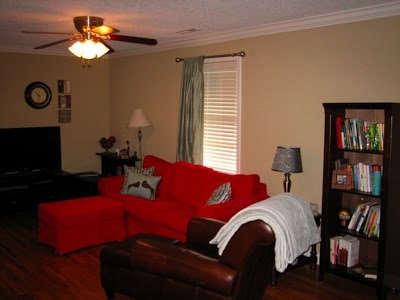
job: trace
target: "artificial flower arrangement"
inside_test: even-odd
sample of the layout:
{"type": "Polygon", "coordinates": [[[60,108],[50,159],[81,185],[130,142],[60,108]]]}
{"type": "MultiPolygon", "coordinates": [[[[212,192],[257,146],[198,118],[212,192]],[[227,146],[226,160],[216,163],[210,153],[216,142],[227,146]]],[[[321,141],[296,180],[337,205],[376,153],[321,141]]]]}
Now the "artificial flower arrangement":
{"type": "Polygon", "coordinates": [[[110,136],[108,139],[104,137],[102,137],[99,141],[101,147],[105,149],[105,152],[109,152],[109,148],[110,150],[113,146],[116,140],[117,139],[113,136],[110,136]]]}

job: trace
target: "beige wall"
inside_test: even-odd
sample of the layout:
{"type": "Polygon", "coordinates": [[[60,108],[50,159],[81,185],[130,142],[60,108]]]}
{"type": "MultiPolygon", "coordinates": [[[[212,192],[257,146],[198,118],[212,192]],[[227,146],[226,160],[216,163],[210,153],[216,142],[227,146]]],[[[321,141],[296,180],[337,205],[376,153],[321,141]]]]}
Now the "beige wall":
{"type": "Polygon", "coordinates": [[[2,89],[8,95],[0,100],[0,126],[12,125],[57,124],[55,103],[45,112],[32,112],[23,101],[23,88],[31,81],[41,79],[50,83],[55,91],[56,79],[71,79],[73,91],[73,115],[77,117],[70,126],[62,124],[63,136],[69,142],[63,141],[63,165],[72,170],[91,170],[99,168],[99,161],[92,155],[100,149],[96,141],[100,136],[112,134],[117,137],[117,147],[125,148],[127,138],[131,143],[131,149],[138,149],[135,129],[126,128],[132,109],[142,107],[153,122],[153,127],[143,129],[143,151],[171,160],[175,159],[177,124],[182,64],[174,61],[175,57],[206,55],[245,51],[247,56],[243,58],[242,115],[242,144],[241,171],[247,173],[258,173],[267,184],[271,195],[282,192],[283,174],[270,171],[276,145],[295,145],[301,147],[304,173],[292,175],[292,191],[320,204],[322,183],[323,137],[323,102],[370,102],[377,101],[400,102],[400,17],[388,18],[257,37],[211,45],[173,50],[101,61],[90,70],[82,69],[77,61],[69,58],[0,54],[2,89]],[[8,80],[10,72],[15,72],[15,64],[20,65],[21,74],[12,75],[11,85],[4,83],[4,77],[8,80]],[[17,121],[22,111],[25,121],[17,121]],[[13,110],[10,114],[3,112],[5,108],[13,110]]]}
{"type": "MultiPolygon", "coordinates": [[[[259,174],[264,182],[268,183],[270,195],[282,192],[283,174],[270,171],[276,145],[296,145],[301,147],[304,173],[292,175],[292,191],[320,204],[322,189],[323,135],[323,102],[400,101],[400,17],[389,18],[264,36],[192,48],[187,48],[130,57],[113,59],[111,65],[111,105],[110,110],[111,132],[131,141],[136,137],[136,130],[125,128],[132,109],[139,107],[144,108],[155,127],[144,129],[143,148],[145,153],[152,153],[170,160],[175,160],[177,122],[182,64],[174,61],[175,57],[206,55],[245,51],[247,56],[243,58],[242,115],[242,172],[259,174]]],[[[132,147],[137,149],[136,138],[132,147]]]]}
{"type": "MultiPolygon", "coordinates": [[[[0,103],[0,127],[61,126],[62,153],[62,163],[63,169],[72,172],[88,170],[100,171],[99,157],[94,154],[101,150],[98,140],[101,136],[109,134],[109,60],[101,60],[92,64],[91,68],[83,68],[79,59],[70,57],[18,54],[0,53],[0,88],[1,92],[0,103]],[[37,110],[28,106],[24,99],[24,91],[27,85],[34,81],[43,81],[52,89],[52,101],[46,108],[37,110]],[[58,102],[57,83],[59,79],[71,81],[72,93],[72,123],[58,124],[58,102]]],[[[2,147],[9,147],[12,152],[12,145],[7,145],[7,141],[0,141],[2,147]]]]}

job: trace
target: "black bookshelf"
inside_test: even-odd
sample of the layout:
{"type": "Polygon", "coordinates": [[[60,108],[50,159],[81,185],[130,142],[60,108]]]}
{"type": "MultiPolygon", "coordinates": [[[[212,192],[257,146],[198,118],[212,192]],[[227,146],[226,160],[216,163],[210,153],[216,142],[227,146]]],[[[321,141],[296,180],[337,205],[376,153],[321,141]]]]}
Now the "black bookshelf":
{"type": "Polygon", "coordinates": [[[400,185],[400,119],[400,103],[324,103],[325,121],[325,127],[323,177],[321,240],[319,279],[323,280],[326,272],[376,287],[377,299],[385,299],[388,293],[398,293],[400,289],[400,265],[398,257],[400,250],[398,239],[400,232],[400,218],[396,215],[400,210],[400,201],[398,201],[398,189],[400,185]],[[353,163],[367,161],[382,166],[381,191],[378,196],[368,192],[363,192],[356,189],[334,188],[332,182],[335,163],[338,159],[346,159],[353,163]],[[343,149],[338,138],[336,118],[360,119],[384,124],[383,150],[343,149]],[[349,230],[341,226],[338,213],[343,208],[353,212],[356,206],[363,201],[375,201],[381,206],[379,230],[379,236],[369,237],[353,230],[349,230]],[[354,269],[331,264],[330,239],[335,236],[347,234],[355,236],[360,240],[359,263],[354,269]],[[376,279],[367,278],[362,274],[355,272],[356,268],[371,267],[376,268],[376,279]]]}

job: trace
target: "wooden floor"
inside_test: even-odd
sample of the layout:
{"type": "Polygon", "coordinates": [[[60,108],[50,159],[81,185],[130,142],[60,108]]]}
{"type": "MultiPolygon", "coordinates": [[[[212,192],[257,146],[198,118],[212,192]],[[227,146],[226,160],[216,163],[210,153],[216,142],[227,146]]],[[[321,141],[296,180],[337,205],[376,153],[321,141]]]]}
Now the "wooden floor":
{"type": "MultiPolygon", "coordinates": [[[[37,234],[38,222],[35,211],[30,213],[17,213],[5,216],[0,216],[0,299],[55,299],[59,300],[66,299],[106,299],[100,284],[99,273],[99,253],[102,246],[93,247],[62,256],[54,254],[52,248],[37,242],[37,234]]],[[[306,266],[280,275],[276,286],[268,286],[263,300],[270,299],[278,300],[283,299],[309,300],[316,299],[332,300],[337,299],[375,299],[375,289],[331,275],[322,282],[318,281],[316,272],[311,272],[306,266]]],[[[128,300],[128,297],[117,295],[116,300],[128,300]]]]}

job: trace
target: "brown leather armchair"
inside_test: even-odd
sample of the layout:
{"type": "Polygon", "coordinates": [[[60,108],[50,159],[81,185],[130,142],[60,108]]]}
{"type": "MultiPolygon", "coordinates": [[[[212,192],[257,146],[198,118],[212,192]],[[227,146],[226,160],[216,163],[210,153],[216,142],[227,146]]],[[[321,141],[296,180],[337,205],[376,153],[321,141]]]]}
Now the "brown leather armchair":
{"type": "Polygon", "coordinates": [[[132,297],[137,300],[177,300],[181,299],[190,300],[226,300],[230,299],[241,300],[253,300],[262,299],[267,283],[271,282],[274,262],[274,252],[275,236],[270,226],[262,221],[252,221],[241,226],[232,238],[221,256],[217,255],[217,246],[208,244],[224,223],[218,220],[196,217],[188,223],[187,239],[185,243],[153,235],[140,235],[123,242],[108,246],[102,249],[100,256],[101,264],[101,283],[109,299],[113,298],[116,293],[124,294],[132,297]]]}

